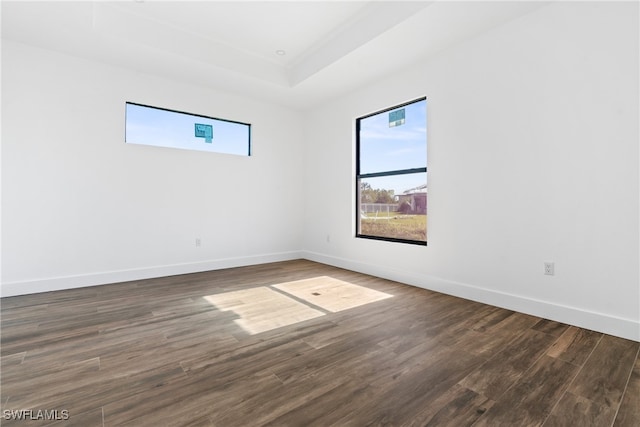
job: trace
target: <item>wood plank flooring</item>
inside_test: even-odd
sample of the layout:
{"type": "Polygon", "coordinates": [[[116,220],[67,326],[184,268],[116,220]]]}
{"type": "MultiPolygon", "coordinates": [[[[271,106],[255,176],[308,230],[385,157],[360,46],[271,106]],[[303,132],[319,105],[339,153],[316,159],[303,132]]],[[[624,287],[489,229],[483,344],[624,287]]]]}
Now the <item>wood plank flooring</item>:
{"type": "Polygon", "coordinates": [[[640,378],[639,343],[304,260],[300,260],[148,280],[6,298],[1,299],[1,425],[12,426],[404,426],[640,426],[640,378]],[[392,295],[388,298],[333,312],[286,293],[283,283],[324,277],[392,295]],[[222,310],[210,301],[223,300],[234,308],[234,295],[253,295],[238,291],[263,287],[295,302],[292,307],[306,304],[319,315],[280,327],[276,318],[272,329],[255,333],[246,322],[269,311],[269,302],[249,305],[248,311],[222,310]]]}

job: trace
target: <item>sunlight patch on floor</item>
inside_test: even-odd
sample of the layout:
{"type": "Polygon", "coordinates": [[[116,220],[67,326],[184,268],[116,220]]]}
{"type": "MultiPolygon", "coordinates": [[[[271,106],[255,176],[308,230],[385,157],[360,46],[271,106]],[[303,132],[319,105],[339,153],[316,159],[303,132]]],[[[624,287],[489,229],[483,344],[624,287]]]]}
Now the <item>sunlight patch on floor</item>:
{"type": "Polygon", "coordinates": [[[322,276],[313,278],[217,294],[204,297],[207,301],[222,311],[231,311],[239,317],[233,321],[248,333],[252,335],[326,315],[319,308],[328,312],[337,312],[389,298],[394,295],[381,292],[326,276],[322,276]]]}
{"type": "Polygon", "coordinates": [[[274,285],[274,287],[305,301],[331,312],[337,312],[392,297],[392,295],[388,294],[333,278],[326,276],[318,277],[274,285]]]}
{"type": "Polygon", "coordinates": [[[223,311],[232,311],[240,317],[233,321],[252,335],[325,315],[323,313],[284,295],[267,287],[258,287],[249,289],[206,296],[206,300],[223,311]]]}

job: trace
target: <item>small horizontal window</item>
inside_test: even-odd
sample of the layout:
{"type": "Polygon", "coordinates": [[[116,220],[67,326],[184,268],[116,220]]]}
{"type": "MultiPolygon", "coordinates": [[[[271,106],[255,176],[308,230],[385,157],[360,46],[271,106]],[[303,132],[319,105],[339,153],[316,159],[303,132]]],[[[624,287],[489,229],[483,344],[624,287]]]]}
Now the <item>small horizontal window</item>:
{"type": "Polygon", "coordinates": [[[125,129],[125,143],[192,150],[230,154],[246,156],[251,155],[251,125],[244,123],[149,106],[127,102],[126,106],[125,129]]]}

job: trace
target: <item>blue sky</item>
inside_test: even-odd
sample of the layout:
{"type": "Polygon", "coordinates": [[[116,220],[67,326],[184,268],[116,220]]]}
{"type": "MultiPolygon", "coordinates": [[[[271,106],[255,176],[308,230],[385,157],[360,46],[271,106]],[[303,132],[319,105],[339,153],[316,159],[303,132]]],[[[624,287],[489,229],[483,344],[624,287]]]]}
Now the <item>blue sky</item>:
{"type": "Polygon", "coordinates": [[[241,155],[248,155],[249,126],[241,124],[192,115],[131,104],[126,104],[126,142],[128,143],[166,147],[241,155]],[[213,137],[211,143],[207,143],[204,138],[195,137],[195,123],[213,125],[213,137]]]}
{"type": "MultiPolygon", "coordinates": [[[[389,127],[389,111],[377,114],[361,120],[360,125],[360,173],[364,174],[369,173],[425,167],[427,162],[426,137],[426,99],[403,107],[405,111],[405,124],[394,127],[389,127]]],[[[398,176],[373,178],[364,180],[370,183],[373,188],[392,189],[399,195],[406,190],[426,183],[426,174],[414,174],[398,176]]]]}

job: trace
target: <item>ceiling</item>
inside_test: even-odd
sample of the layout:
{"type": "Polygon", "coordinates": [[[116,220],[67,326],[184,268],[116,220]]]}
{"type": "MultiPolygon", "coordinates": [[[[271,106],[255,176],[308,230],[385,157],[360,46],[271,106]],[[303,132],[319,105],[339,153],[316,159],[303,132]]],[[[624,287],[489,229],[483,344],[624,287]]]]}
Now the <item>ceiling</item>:
{"type": "Polygon", "coordinates": [[[544,6],[548,2],[496,1],[268,1],[132,1],[109,2],[1,1],[2,38],[207,87],[231,91],[297,109],[309,108],[346,92],[351,91],[419,61],[424,61],[441,50],[544,6]]]}

